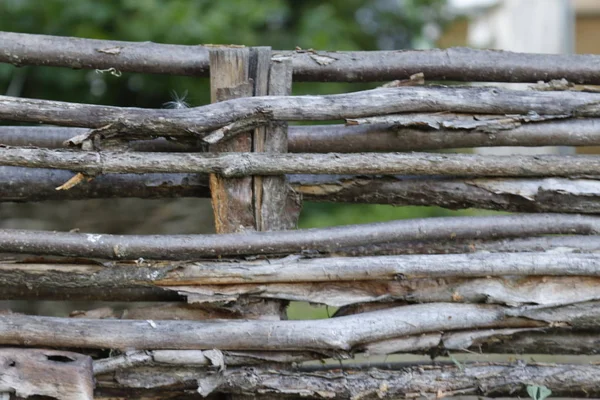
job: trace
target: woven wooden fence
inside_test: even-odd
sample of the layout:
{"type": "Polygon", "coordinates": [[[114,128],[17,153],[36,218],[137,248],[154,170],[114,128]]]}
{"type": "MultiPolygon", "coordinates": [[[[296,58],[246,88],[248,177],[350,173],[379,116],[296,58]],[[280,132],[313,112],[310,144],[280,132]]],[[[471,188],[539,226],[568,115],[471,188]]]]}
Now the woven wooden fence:
{"type": "Polygon", "coordinates": [[[96,310],[66,318],[3,313],[0,322],[0,398],[43,396],[56,399],[250,397],[361,399],[439,397],[462,395],[577,396],[600,396],[600,367],[596,364],[451,362],[358,364],[313,363],[309,361],[349,359],[359,354],[378,355],[409,353],[445,356],[467,352],[521,354],[594,355],[600,342],[600,200],[600,158],[592,155],[549,155],[487,156],[438,150],[490,146],[600,146],[600,60],[600,55],[539,55],[465,49],[374,52],[275,51],[268,48],[163,45],[0,33],[0,63],[196,76],[210,75],[212,105],[179,109],[124,108],[0,96],[0,120],[33,124],[0,127],[0,202],[127,197],[212,197],[217,235],[119,235],[0,229],[0,298],[7,300],[103,300],[160,303],[121,311],[96,310]],[[439,206],[451,209],[475,208],[516,212],[499,216],[427,218],[320,229],[295,230],[302,200],[439,206]],[[390,82],[374,90],[326,96],[291,96],[292,81],[390,82]],[[288,301],[302,301],[341,307],[333,317],[322,320],[285,320],[288,301]],[[444,81],[532,83],[525,91],[493,86],[440,85],[444,81]],[[287,126],[288,121],[312,121],[312,125],[287,126]],[[340,119],[345,124],[317,124],[340,119]]]}

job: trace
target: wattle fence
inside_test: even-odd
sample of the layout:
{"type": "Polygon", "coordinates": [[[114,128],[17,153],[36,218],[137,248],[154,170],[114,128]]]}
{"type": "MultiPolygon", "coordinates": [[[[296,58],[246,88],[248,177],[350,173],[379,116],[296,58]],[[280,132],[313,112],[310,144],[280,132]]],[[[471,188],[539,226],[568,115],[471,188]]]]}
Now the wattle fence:
{"type": "Polygon", "coordinates": [[[600,146],[600,78],[600,55],[542,55],[466,49],[362,52],[276,51],[266,47],[173,45],[92,40],[2,32],[0,36],[0,63],[195,76],[210,76],[212,104],[192,108],[162,109],[125,108],[0,96],[0,120],[29,123],[33,126],[0,126],[0,202],[14,202],[126,197],[141,198],[211,197],[217,235],[121,235],[0,229],[0,298],[4,300],[91,300],[159,303],[118,312],[111,309],[92,310],[67,318],[1,313],[0,322],[0,398],[43,396],[60,399],[121,398],[190,398],[222,396],[349,399],[443,397],[462,395],[517,396],[600,396],[600,368],[597,364],[448,362],[359,364],[313,363],[309,361],[347,359],[357,355],[426,354],[437,357],[467,352],[518,354],[595,355],[600,339],[600,157],[593,155],[483,155],[438,150],[496,146],[600,146]],[[433,205],[453,209],[475,208],[519,213],[493,216],[428,218],[319,229],[296,230],[302,200],[405,205],[433,205]],[[376,89],[339,95],[291,96],[292,81],[389,82],[376,89]],[[292,300],[341,307],[333,317],[322,320],[286,320],[286,306],[292,300]],[[456,82],[531,82],[527,90],[512,90],[492,85],[460,86],[456,82]],[[288,126],[289,121],[315,122],[344,120],[345,124],[288,126]]]}

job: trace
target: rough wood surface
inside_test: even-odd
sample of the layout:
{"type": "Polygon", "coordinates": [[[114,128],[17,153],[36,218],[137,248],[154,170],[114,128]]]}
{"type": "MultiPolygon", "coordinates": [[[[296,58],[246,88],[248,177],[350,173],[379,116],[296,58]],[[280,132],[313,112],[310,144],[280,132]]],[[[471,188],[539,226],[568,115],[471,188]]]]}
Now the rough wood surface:
{"type": "MultiPolygon", "coordinates": [[[[293,229],[297,227],[301,206],[301,199],[290,188],[286,176],[255,176],[255,191],[257,218],[257,225],[261,231],[293,229]]],[[[288,127],[286,122],[270,123],[265,128],[258,128],[255,135],[258,139],[255,144],[255,151],[261,151],[271,153],[288,153],[288,127]]],[[[271,63],[269,70],[268,95],[290,95],[292,86],[292,67],[290,61],[286,61],[271,63]]]]}
{"type": "MultiPolygon", "coordinates": [[[[436,114],[436,123],[429,123],[424,127],[425,115],[413,115],[413,122],[400,125],[393,123],[383,123],[352,125],[308,125],[288,127],[289,145],[289,153],[332,153],[414,151],[459,148],[502,146],[600,146],[600,122],[597,118],[527,122],[513,116],[495,116],[495,125],[482,128],[481,123],[476,123],[482,116],[464,115],[464,120],[457,119],[456,115],[436,114]],[[465,124],[469,118],[472,124],[465,124]]],[[[49,126],[0,126],[0,143],[10,146],[29,146],[53,148],[63,148],[68,146],[64,142],[75,136],[87,133],[85,128],[53,127],[49,126]]],[[[126,143],[126,149],[135,151],[160,152],[177,152],[204,151],[199,139],[196,143],[178,142],[160,139],[132,141],[126,143]]]]}
{"type": "Polygon", "coordinates": [[[552,155],[532,156],[497,156],[466,154],[401,153],[303,154],[251,153],[153,153],[89,152],[20,148],[3,148],[0,154],[0,165],[64,169],[92,176],[109,173],[212,173],[224,178],[236,178],[254,175],[311,174],[367,174],[371,175],[390,174],[495,177],[525,177],[554,176],[561,177],[600,176],[600,159],[595,156],[556,156],[552,155]]]}
{"type": "MultiPolygon", "coordinates": [[[[434,80],[473,81],[528,82],[565,78],[576,83],[600,84],[600,78],[595,71],[600,57],[593,55],[571,55],[525,54],[491,50],[478,50],[462,48],[453,48],[444,50],[414,51],[328,52],[310,50],[282,51],[275,52],[274,59],[291,58],[294,69],[294,79],[300,81],[388,81],[411,76],[422,71],[426,78],[434,80]]],[[[0,32],[0,61],[20,66],[33,65],[57,66],[79,69],[100,69],[115,68],[119,71],[196,76],[209,75],[209,47],[158,44],[149,42],[124,42],[5,32],[0,32]]]]}
{"type": "MultiPolygon", "coordinates": [[[[217,233],[241,232],[256,229],[256,223],[253,206],[253,177],[241,177],[233,179],[226,179],[210,170],[210,189],[215,221],[215,228],[217,233]]],[[[211,102],[216,103],[240,97],[253,96],[253,87],[249,77],[250,59],[250,50],[246,48],[214,48],[209,51],[211,76],[211,102]]],[[[243,132],[228,141],[213,145],[210,151],[219,152],[252,152],[253,140],[251,132],[243,132]]]]}
{"type": "Polygon", "coordinates": [[[596,289],[599,282],[597,277],[576,277],[522,276],[517,277],[457,278],[411,279],[399,281],[385,280],[369,280],[299,283],[253,283],[230,285],[173,286],[172,289],[186,296],[189,302],[229,301],[248,297],[285,299],[295,301],[301,301],[338,307],[367,302],[379,302],[395,300],[420,303],[437,301],[487,303],[515,305],[538,304],[563,304],[600,299],[600,289],[596,289]]]}
{"type": "Polygon", "coordinates": [[[290,321],[258,320],[169,321],[163,320],[102,320],[10,315],[0,315],[0,345],[52,346],[77,348],[116,349],[127,350],[131,349],[198,350],[208,349],[266,351],[331,351],[350,352],[361,348],[368,343],[430,332],[488,328],[518,328],[563,326],[567,325],[578,330],[595,329],[600,311],[597,301],[563,306],[527,306],[514,308],[492,305],[449,303],[431,303],[396,307],[322,320],[290,321]]]}
{"type": "Polygon", "coordinates": [[[600,233],[600,221],[597,217],[568,214],[525,214],[517,215],[482,217],[426,218],[317,229],[304,229],[290,231],[211,235],[117,235],[0,229],[0,248],[7,253],[58,255],[94,258],[119,259],[173,259],[184,260],[231,255],[285,254],[304,252],[334,252],[348,247],[406,241],[441,241],[469,239],[494,239],[552,234],[570,234],[591,235],[600,233]]]}
{"type": "Polygon", "coordinates": [[[451,209],[464,209],[473,208],[519,212],[555,212],[578,213],[600,213],[600,181],[593,179],[542,178],[538,179],[492,178],[472,178],[436,177],[386,176],[382,177],[354,176],[326,176],[292,175],[290,179],[296,192],[300,193],[305,200],[335,202],[405,205],[433,205],[451,209]]]}
{"type": "Polygon", "coordinates": [[[297,352],[256,352],[222,351],[214,350],[160,350],[128,351],[119,355],[95,360],[93,365],[94,375],[100,375],[143,365],[166,366],[200,366],[224,368],[236,365],[245,365],[287,363],[317,359],[322,356],[317,353],[297,352]]]}
{"type": "MultiPolygon", "coordinates": [[[[600,183],[597,179],[529,178],[475,178],[459,179],[451,177],[418,178],[409,176],[336,176],[287,175],[287,178],[295,193],[310,201],[341,202],[405,205],[435,205],[451,209],[474,208],[520,212],[600,213],[600,183]]],[[[116,198],[135,197],[139,198],[206,197],[210,195],[207,176],[198,174],[109,174],[99,176],[90,181],[84,181],[68,190],[55,190],[73,177],[73,173],[65,170],[41,169],[21,167],[0,167],[0,202],[17,201],[73,200],[91,198],[116,198]]],[[[293,217],[296,199],[293,195],[283,210],[288,217],[293,217]]]]}
{"type": "Polygon", "coordinates": [[[98,387],[118,387],[129,390],[144,387],[158,387],[187,382],[186,388],[207,395],[211,393],[256,393],[276,395],[284,399],[294,397],[344,399],[420,398],[425,396],[432,398],[466,395],[512,396],[519,395],[527,397],[527,386],[545,386],[551,390],[553,396],[574,396],[582,398],[600,395],[600,367],[594,365],[525,363],[520,361],[512,364],[494,363],[466,363],[459,366],[451,364],[436,365],[432,364],[412,366],[403,365],[389,369],[373,367],[361,369],[351,367],[337,368],[326,367],[318,370],[303,370],[281,371],[257,368],[231,368],[219,373],[188,368],[166,370],[158,368],[123,371],[115,376],[98,377],[98,387]],[[153,378],[160,373],[163,380],[158,382],[153,378]]]}
{"type": "Polygon", "coordinates": [[[122,198],[131,197],[151,199],[160,198],[187,197],[210,197],[208,176],[199,174],[121,174],[101,175],[89,181],[85,180],[79,184],[67,190],[55,190],[70,179],[76,174],[67,170],[45,169],[0,166],[0,202],[23,202],[53,200],[76,200],[98,198],[122,198]]]}
{"type": "Polygon", "coordinates": [[[383,88],[353,93],[321,96],[278,96],[248,97],[187,109],[146,109],[103,106],[0,96],[0,118],[5,120],[93,128],[97,129],[71,140],[76,145],[93,146],[94,140],[123,140],[150,139],[156,137],[172,137],[196,141],[203,138],[213,143],[272,121],[312,121],[350,119],[402,113],[424,113],[447,112],[474,114],[520,114],[532,116],[540,115],[554,117],[600,117],[600,93],[565,91],[522,91],[483,87],[424,87],[409,86],[396,88],[383,88]]]}
{"type": "Polygon", "coordinates": [[[90,357],[75,353],[55,350],[15,348],[0,348],[0,393],[12,393],[20,398],[39,397],[61,400],[93,400],[94,379],[92,369],[92,361],[90,357]]]}
{"type": "Polygon", "coordinates": [[[288,258],[259,261],[158,262],[154,263],[60,264],[25,262],[0,262],[0,283],[4,286],[20,287],[27,285],[33,290],[86,288],[125,289],[137,287],[158,286],[206,296],[216,295],[212,300],[232,300],[237,296],[245,294],[268,297],[291,296],[290,300],[300,300],[340,306],[340,302],[376,301],[397,298],[419,302],[446,301],[504,302],[508,304],[527,302],[544,304],[575,296],[596,296],[596,278],[572,278],[577,276],[599,277],[598,254],[575,253],[557,254],[553,252],[532,253],[493,253],[379,256],[375,257],[340,257],[305,259],[288,258]],[[506,278],[491,279],[505,275],[520,276],[514,280],[506,278]],[[531,278],[530,275],[558,277],[531,278]],[[571,291],[577,286],[581,287],[579,293],[571,291]],[[241,285],[219,287],[214,285],[241,285]]]}

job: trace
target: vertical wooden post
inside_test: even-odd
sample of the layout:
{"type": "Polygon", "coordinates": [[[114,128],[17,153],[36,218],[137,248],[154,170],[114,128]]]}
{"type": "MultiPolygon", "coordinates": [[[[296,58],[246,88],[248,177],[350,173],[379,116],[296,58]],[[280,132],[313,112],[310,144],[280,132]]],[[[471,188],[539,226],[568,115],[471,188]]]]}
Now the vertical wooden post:
{"type": "MultiPolygon", "coordinates": [[[[240,232],[248,230],[258,230],[262,231],[288,229],[296,227],[301,204],[291,191],[284,176],[278,177],[256,177],[237,179],[226,179],[213,174],[210,178],[211,193],[217,233],[240,232]]],[[[271,63],[271,51],[270,47],[244,48],[223,47],[210,49],[211,95],[213,102],[244,96],[287,95],[291,94],[292,70],[291,59],[271,63]]],[[[251,132],[238,135],[233,139],[212,147],[210,151],[225,152],[287,152],[287,123],[274,123],[264,127],[260,127],[251,132]]],[[[272,300],[255,300],[246,299],[235,306],[243,308],[247,313],[270,319],[286,318],[285,311],[287,302],[272,300]]]]}
{"type": "MultiPolygon", "coordinates": [[[[247,230],[252,230],[256,229],[253,202],[252,177],[226,179],[214,174],[210,174],[210,185],[212,202],[215,219],[216,233],[222,233],[241,232],[247,230]]],[[[211,102],[217,102],[239,97],[249,97],[253,95],[253,86],[249,79],[250,52],[248,48],[219,47],[210,49],[211,102]]],[[[211,151],[220,152],[252,152],[252,132],[240,134],[226,142],[217,144],[211,147],[211,151]]]]}
{"type": "MultiPolygon", "coordinates": [[[[284,176],[272,176],[266,177],[254,176],[254,203],[256,227],[258,231],[266,231],[291,229],[296,227],[300,209],[300,203],[291,191],[284,176]]],[[[291,95],[292,81],[292,68],[291,59],[279,60],[271,63],[271,49],[267,47],[252,48],[251,55],[252,61],[251,75],[254,80],[255,96],[276,95],[291,95]]],[[[254,129],[253,151],[259,152],[284,153],[288,151],[287,123],[274,122],[267,126],[254,129]]]]}

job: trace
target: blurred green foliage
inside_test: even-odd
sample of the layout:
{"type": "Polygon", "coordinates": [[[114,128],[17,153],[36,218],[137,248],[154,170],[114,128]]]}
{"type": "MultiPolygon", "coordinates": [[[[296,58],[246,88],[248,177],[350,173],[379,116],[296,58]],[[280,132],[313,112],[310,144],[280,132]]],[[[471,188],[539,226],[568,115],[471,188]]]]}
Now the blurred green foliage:
{"type": "MultiPolygon", "coordinates": [[[[202,0],[102,0],[1,0],[0,5],[1,29],[6,31],[129,41],[149,41],[177,44],[234,44],[271,46],[275,49],[313,48],[320,50],[356,50],[401,49],[430,44],[445,22],[445,0],[243,0],[216,1],[202,0]]],[[[15,96],[123,106],[161,107],[171,99],[171,93],[189,93],[186,101],[193,106],[209,103],[208,78],[160,76],[125,73],[119,77],[94,71],[75,71],[62,68],[36,67],[17,68],[9,65],[0,65],[0,91],[15,96]]],[[[302,227],[324,226],[385,220],[418,216],[447,215],[445,211],[436,208],[317,204],[309,203],[305,206],[301,222],[302,227]]],[[[301,83],[294,85],[294,93],[336,93],[369,88],[369,84],[301,83]]]]}

